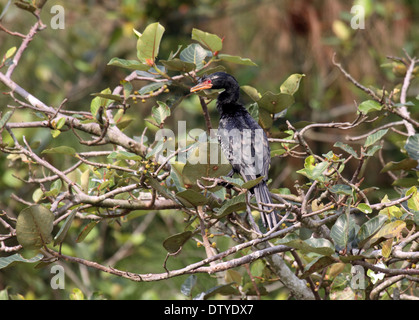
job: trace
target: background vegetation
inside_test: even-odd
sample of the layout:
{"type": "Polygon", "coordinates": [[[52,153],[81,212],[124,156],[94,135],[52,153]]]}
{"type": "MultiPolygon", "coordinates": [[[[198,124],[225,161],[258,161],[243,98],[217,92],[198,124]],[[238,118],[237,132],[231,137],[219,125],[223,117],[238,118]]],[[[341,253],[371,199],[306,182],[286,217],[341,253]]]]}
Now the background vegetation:
{"type": "MultiPolygon", "coordinates": [[[[241,85],[247,85],[261,92],[279,92],[281,84],[292,74],[304,74],[298,90],[293,94],[295,102],[285,115],[274,122],[269,129],[272,139],[298,139],[287,130],[300,130],[310,124],[330,124],[312,128],[304,137],[315,160],[311,159],[307,150],[296,150],[301,154],[286,153],[282,140],[272,140],[272,149],[279,151],[272,159],[270,189],[288,188],[278,192],[304,197],[299,191],[308,192],[313,185],[310,211],[322,210],[314,202],[327,187],[318,175],[312,176],[316,164],[346,161],[342,175],[349,179],[362,169],[360,187],[366,194],[376,216],[384,208],[392,208],[387,224],[403,220],[405,229],[386,234],[394,246],[417,233],[417,190],[417,175],[412,164],[394,167],[399,161],[413,159],[417,140],[411,143],[413,153],[406,154],[407,127],[400,115],[381,101],[383,87],[395,104],[400,103],[400,94],[408,67],[414,60],[408,59],[418,55],[419,5],[417,1],[265,1],[47,1],[39,16],[46,26],[29,44],[13,73],[12,80],[48,106],[91,113],[93,93],[116,88],[132,71],[107,64],[112,58],[137,59],[137,39],[132,30],[144,31],[151,23],[158,22],[166,28],[157,59],[165,59],[181,45],[185,49],[191,42],[192,28],[203,30],[223,38],[222,53],[251,59],[257,66],[222,61],[216,62],[238,79],[241,85]],[[365,29],[350,29],[351,6],[360,3],[366,10],[365,29]],[[59,3],[65,10],[65,26],[64,30],[51,28],[51,7],[59,3]],[[370,117],[356,126],[332,128],[331,123],[352,123],[360,110],[370,117]],[[410,194],[411,203],[397,202],[394,207],[380,206],[384,199],[402,199],[410,194]],[[346,140],[379,132],[388,129],[369,146],[364,138],[346,140]],[[345,71],[364,87],[359,89],[344,75],[345,71]],[[351,145],[352,149],[334,146],[337,141],[351,145]],[[361,146],[368,155],[360,162],[361,146]],[[393,166],[385,172],[381,170],[392,160],[393,166]],[[383,147],[372,152],[373,144],[383,147]],[[327,155],[332,149],[339,157],[327,155]]],[[[61,246],[62,253],[139,274],[165,272],[163,266],[167,253],[162,244],[169,236],[185,231],[185,215],[178,209],[164,210],[135,210],[120,218],[109,219],[95,226],[83,241],[78,240],[89,219],[75,218],[61,246]]],[[[200,273],[194,278],[184,275],[157,282],[135,282],[78,264],[59,261],[67,273],[65,290],[50,290],[51,267],[35,268],[33,263],[16,263],[0,270],[0,287],[3,296],[32,299],[104,298],[113,299],[182,299],[196,296],[219,285],[221,280],[215,275],[200,273]]],[[[332,281],[341,271],[346,276],[350,275],[351,257],[339,264],[326,259],[318,261],[312,245],[310,254],[301,254],[301,262],[294,255],[283,255],[291,270],[301,277],[310,262],[319,261],[310,283],[314,296],[324,298],[389,298],[396,287],[406,298],[417,297],[416,278],[392,283],[377,293],[344,291],[348,277],[332,281]]],[[[39,184],[26,182],[32,164],[2,152],[0,159],[0,208],[2,221],[8,221],[5,216],[14,218],[31,203],[48,203],[44,192],[62,189],[47,183],[47,190],[42,190],[39,184]]],[[[232,287],[265,299],[286,299],[293,296],[261,259],[223,275],[225,282],[236,283],[232,287]],[[254,293],[248,288],[258,288],[254,293]]],[[[157,128],[149,122],[157,100],[174,101],[185,95],[185,88],[171,86],[167,92],[143,99],[131,100],[123,118],[123,133],[138,142],[145,128],[148,140],[152,142],[157,128]]],[[[92,140],[88,134],[77,139],[68,125],[57,128],[21,128],[12,131],[23,146],[23,136],[39,156],[44,149],[65,145],[81,152],[91,150],[79,142],[92,140]]],[[[177,121],[186,119],[188,128],[207,128],[198,96],[189,96],[176,107],[164,123],[167,128],[176,128],[177,121]]],[[[15,1],[1,1],[1,27],[25,36],[37,20],[33,14],[14,5],[15,1]]],[[[0,95],[0,108],[4,122],[27,123],[40,120],[38,114],[19,107],[21,96],[0,95]],[[6,120],[7,111],[15,108],[12,117],[6,120]]],[[[171,270],[180,269],[206,257],[205,249],[196,244],[200,241],[195,238],[185,243],[180,255],[168,258],[167,267],[171,270]]],[[[417,131],[418,93],[417,78],[409,80],[408,108],[410,123],[417,131]]],[[[22,38],[1,30],[0,35],[0,56],[7,56],[8,49],[21,46],[22,38]]],[[[350,199],[355,208],[363,199],[357,188],[334,190],[340,206],[350,199]]],[[[74,163],[74,157],[54,152],[41,155],[54,166],[68,168],[74,163]]],[[[396,269],[411,270],[404,276],[414,278],[417,258],[414,254],[412,259],[403,259],[396,269]]],[[[230,236],[216,236],[213,240],[221,253],[236,244],[230,236]]],[[[1,257],[11,256],[4,246],[11,247],[19,245],[16,238],[2,240],[1,257]]],[[[361,226],[368,218],[358,209],[351,212],[361,226]]],[[[215,128],[218,116],[213,103],[208,105],[210,117],[215,128]]],[[[2,122],[2,142],[13,143],[11,138],[2,122]]],[[[136,81],[133,90],[140,90],[150,81],[136,81]]],[[[275,244],[297,247],[291,238],[275,244]]],[[[243,91],[242,97],[247,106],[255,101],[243,91]]],[[[417,253],[417,237],[409,242],[408,247],[417,253]]],[[[337,176],[330,180],[333,185],[347,185],[337,176]]],[[[7,234],[7,223],[0,225],[0,235],[7,234]]],[[[390,260],[379,256],[371,265],[390,260]]],[[[10,60],[5,59],[1,72],[6,72],[10,60]]],[[[89,167],[86,163],[81,167],[80,175],[89,167]]],[[[10,92],[3,82],[1,92],[10,92]]],[[[28,259],[34,252],[22,251],[28,259]]],[[[346,228],[356,230],[348,220],[346,228]]],[[[53,227],[56,235],[62,223],[53,227]]],[[[340,249],[347,249],[348,238],[340,249]]],[[[95,183],[93,173],[88,183],[95,183]]]]}

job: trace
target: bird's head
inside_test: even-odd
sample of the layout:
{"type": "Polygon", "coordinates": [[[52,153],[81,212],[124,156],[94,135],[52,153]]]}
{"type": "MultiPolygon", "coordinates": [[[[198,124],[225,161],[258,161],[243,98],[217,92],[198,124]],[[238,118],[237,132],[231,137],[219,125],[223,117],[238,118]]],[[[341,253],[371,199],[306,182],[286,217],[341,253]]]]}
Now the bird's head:
{"type": "Polygon", "coordinates": [[[190,92],[196,92],[207,89],[223,89],[225,90],[219,94],[218,100],[227,103],[236,102],[239,97],[239,89],[240,87],[236,79],[231,75],[224,72],[217,72],[212,74],[204,76],[199,80],[199,83],[190,89],[190,92]]]}

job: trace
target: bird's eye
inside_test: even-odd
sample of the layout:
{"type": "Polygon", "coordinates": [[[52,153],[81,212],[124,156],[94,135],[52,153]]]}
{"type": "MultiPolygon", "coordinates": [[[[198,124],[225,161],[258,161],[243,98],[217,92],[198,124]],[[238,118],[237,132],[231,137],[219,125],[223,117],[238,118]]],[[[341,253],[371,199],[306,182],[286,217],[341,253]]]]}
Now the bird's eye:
{"type": "Polygon", "coordinates": [[[206,80],[202,83],[207,84],[211,84],[212,83],[211,80],[207,79],[209,80],[206,80]]]}

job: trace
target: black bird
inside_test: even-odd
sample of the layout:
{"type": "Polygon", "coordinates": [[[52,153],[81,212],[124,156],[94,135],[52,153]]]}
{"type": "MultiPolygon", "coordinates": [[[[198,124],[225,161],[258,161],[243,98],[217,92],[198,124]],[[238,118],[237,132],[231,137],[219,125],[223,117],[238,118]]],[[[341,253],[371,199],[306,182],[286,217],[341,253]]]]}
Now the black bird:
{"type": "Polygon", "coordinates": [[[258,206],[261,213],[262,221],[265,227],[271,229],[278,223],[278,218],[275,212],[271,211],[270,213],[265,212],[273,209],[269,206],[264,206],[260,203],[271,204],[272,200],[266,182],[268,179],[268,172],[270,164],[270,150],[267,137],[265,132],[253,118],[239,101],[240,93],[239,91],[240,87],[236,79],[229,74],[222,72],[217,72],[210,75],[202,77],[197,85],[190,89],[191,93],[207,89],[225,89],[218,96],[216,106],[220,114],[220,118],[217,136],[222,149],[226,157],[229,161],[233,169],[229,176],[238,173],[242,176],[245,182],[253,180],[261,176],[264,176],[260,183],[253,187],[250,191],[255,195],[258,206]]]}

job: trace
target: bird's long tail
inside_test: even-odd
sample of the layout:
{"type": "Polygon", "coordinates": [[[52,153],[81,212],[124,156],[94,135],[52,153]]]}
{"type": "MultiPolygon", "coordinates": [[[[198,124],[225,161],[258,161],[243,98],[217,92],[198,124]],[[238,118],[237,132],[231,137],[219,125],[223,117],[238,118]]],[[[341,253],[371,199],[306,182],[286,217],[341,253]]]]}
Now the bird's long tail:
{"type": "MultiPolygon", "coordinates": [[[[261,181],[258,185],[255,186],[253,190],[255,195],[258,207],[262,210],[268,211],[272,210],[272,206],[263,206],[262,203],[269,204],[273,203],[271,198],[270,193],[265,181],[261,181]]],[[[267,212],[261,211],[261,216],[264,227],[270,229],[274,228],[278,224],[279,220],[277,213],[275,211],[267,212]]]]}

